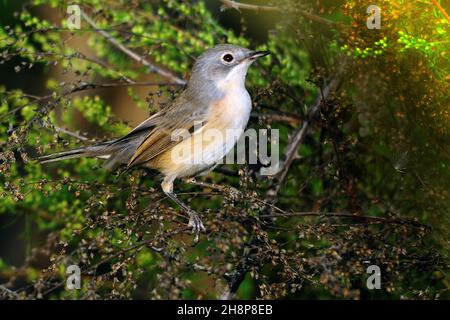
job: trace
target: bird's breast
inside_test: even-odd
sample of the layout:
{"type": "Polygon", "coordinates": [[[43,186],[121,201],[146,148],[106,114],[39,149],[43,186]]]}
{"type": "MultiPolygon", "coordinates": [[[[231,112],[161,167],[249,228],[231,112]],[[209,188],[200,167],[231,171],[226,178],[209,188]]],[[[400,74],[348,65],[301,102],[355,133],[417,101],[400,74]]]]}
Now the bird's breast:
{"type": "Polygon", "coordinates": [[[220,100],[212,103],[209,109],[207,122],[212,124],[215,128],[241,129],[245,128],[249,119],[251,108],[251,99],[247,91],[244,86],[237,86],[229,85],[223,89],[224,95],[220,100]]]}

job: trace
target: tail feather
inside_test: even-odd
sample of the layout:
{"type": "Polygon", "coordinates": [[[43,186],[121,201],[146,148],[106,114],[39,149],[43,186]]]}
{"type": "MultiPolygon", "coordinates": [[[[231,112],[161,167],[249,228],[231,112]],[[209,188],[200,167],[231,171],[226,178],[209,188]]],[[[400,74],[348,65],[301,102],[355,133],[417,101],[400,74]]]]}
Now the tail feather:
{"type": "Polygon", "coordinates": [[[112,150],[108,147],[108,143],[104,143],[98,145],[80,148],[74,149],[67,151],[59,152],[47,155],[37,158],[40,163],[49,163],[69,159],[84,157],[96,157],[107,158],[110,154],[112,150]]]}
{"type": "Polygon", "coordinates": [[[66,151],[54,153],[37,158],[36,160],[42,163],[49,163],[69,159],[85,157],[92,157],[106,159],[104,165],[106,169],[111,170],[122,164],[127,164],[144,138],[147,136],[149,128],[146,130],[141,129],[137,131],[135,130],[126,136],[115,140],[104,142],[96,145],[74,149],[66,151]]]}

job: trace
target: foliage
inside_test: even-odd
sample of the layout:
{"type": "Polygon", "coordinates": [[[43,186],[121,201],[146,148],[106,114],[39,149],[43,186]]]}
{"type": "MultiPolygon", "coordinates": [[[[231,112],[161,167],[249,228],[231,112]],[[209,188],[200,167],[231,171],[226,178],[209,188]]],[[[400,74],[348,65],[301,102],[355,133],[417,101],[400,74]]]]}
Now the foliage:
{"type": "Polygon", "coordinates": [[[204,2],[83,0],[77,2],[99,27],[128,48],[179,77],[187,76],[196,56],[217,43],[228,42],[259,50],[270,50],[273,54],[250,69],[246,84],[253,98],[255,115],[249,126],[281,130],[281,151],[286,150],[300,125],[310,120],[309,134],[300,146],[285,179],[260,177],[259,166],[226,166],[202,179],[208,183],[176,184],[183,198],[202,215],[207,231],[195,247],[187,227],[187,217],[159,192],[159,176],[142,169],[122,174],[104,171],[99,160],[77,159],[42,166],[30,158],[126,134],[130,127],[115,116],[105,91],[124,86],[135,104],[153,113],[175,96],[180,89],[158,74],[151,81],[161,82],[144,97],[136,92],[137,84],[148,79],[150,69],[122,52],[84,20],[81,30],[69,30],[63,17],[71,1],[33,0],[18,13],[16,25],[0,24],[0,62],[19,75],[39,68],[47,79],[39,97],[20,88],[0,86],[0,215],[25,221],[23,234],[27,242],[26,261],[16,268],[0,257],[0,284],[13,290],[12,298],[218,298],[223,297],[254,298],[448,298],[447,260],[448,256],[449,161],[449,23],[430,1],[378,1],[382,11],[382,30],[369,30],[365,26],[369,1],[285,1],[273,2],[282,12],[259,13],[259,18],[272,14],[280,21],[263,42],[247,36],[244,18],[241,32],[235,32],[221,25],[204,2]],[[73,263],[79,265],[83,273],[83,290],[65,290],[66,268],[73,263]],[[374,264],[382,267],[382,290],[366,289],[367,267],[374,264]],[[325,95],[325,87],[336,78],[340,84],[333,94],[325,95]],[[90,139],[74,132],[83,119],[90,139]],[[322,99],[320,114],[310,114],[316,98],[322,99]],[[38,8],[59,16],[57,22],[37,13],[38,8]],[[330,23],[311,20],[305,12],[319,14],[330,23]],[[77,48],[80,41],[89,45],[89,54],[77,48]],[[102,83],[118,85],[102,89],[102,83]]]}

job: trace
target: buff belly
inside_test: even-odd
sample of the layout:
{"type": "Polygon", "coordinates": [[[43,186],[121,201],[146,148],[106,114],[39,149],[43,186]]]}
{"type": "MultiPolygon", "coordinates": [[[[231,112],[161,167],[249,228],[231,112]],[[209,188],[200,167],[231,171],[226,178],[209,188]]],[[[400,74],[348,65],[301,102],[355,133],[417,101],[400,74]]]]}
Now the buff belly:
{"type": "Polygon", "coordinates": [[[249,119],[251,108],[251,103],[250,98],[246,90],[242,91],[237,91],[232,87],[225,98],[211,106],[206,124],[189,137],[150,161],[147,165],[152,168],[157,169],[167,176],[172,176],[178,178],[192,176],[213,167],[225,157],[228,152],[232,149],[242,134],[246,126],[249,119]]]}

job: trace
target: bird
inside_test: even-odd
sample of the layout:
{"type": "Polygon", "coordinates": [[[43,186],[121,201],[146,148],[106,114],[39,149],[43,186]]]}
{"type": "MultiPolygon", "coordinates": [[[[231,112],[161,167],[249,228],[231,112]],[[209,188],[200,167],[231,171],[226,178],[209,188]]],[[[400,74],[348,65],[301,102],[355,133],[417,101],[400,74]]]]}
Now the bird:
{"type": "Polygon", "coordinates": [[[124,164],[127,170],[139,166],[159,171],[163,176],[161,188],[165,195],[181,207],[189,216],[189,226],[195,235],[194,242],[198,241],[199,235],[205,228],[197,212],[179,199],[173,189],[175,179],[194,177],[211,171],[235,145],[247,126],[252,106],[251,98],[245,86],[246,75],[251,64],[258,58],[268,55],[270,51],[255,51],[232,44],[220,44],[206,50],[195,60],[190,77],[181,93],[164,108],[148,118],[122,137],[94,145],[46,155],[37,158],[40,163],[46,163],[82,157],[91,157],[105,159],[104,168],[112,170],[124,164]],[[212,131],[223,133],[224,139],[208,139],[205,134],[212,131]],[[184,136],[174,138],[174,132],[188,133],[184,136]],[[228,130],[234,130],[232,135],[224,134],[228,130]],[[202,161],[191,161],[195,157],[202,161]]]}

